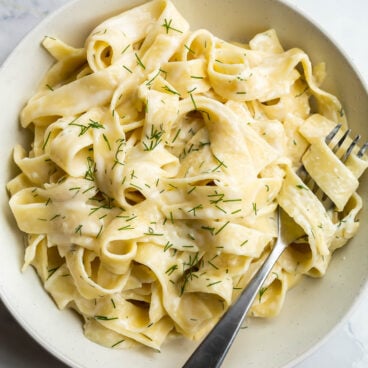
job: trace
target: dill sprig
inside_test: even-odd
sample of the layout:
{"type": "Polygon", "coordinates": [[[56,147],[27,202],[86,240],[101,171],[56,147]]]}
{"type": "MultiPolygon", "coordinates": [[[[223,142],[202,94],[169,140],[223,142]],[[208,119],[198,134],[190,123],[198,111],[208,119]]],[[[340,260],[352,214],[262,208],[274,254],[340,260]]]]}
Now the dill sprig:
{"type": "Polygon", "coordinates": [[[214,235],[218,235],[230,222],[231,221],[228,221],[220,227],[214,234],[214,235]]]}
{"type": "Polygon", "coordinates": [[[215,155],[213,154],[214,157],[218,163],[218,165],[211,171],[214,172],[217,170],[222,167],[227,168],[227,165],[222,161],[215,155]]]}
{"type": "Polygon", "coordinates": [[[90,128],[97,129],[105,129],[105,128],[100,122],[89,119],[89,123],[86,125],[75,123],[76,119],[71,122],[67,125],[76,126],[80,128],[80,131],[79,136],[80,136],[86,133],[90,128]]]}
{"type": "Polygon", "coordinates": [[[202,209],[203,209],[203,205],[201,204],[198,205],[188,210],[187,212],[193,212],[193,215],[196,216],[196,211],[202,209]]]}
{"type": "Polygon", "coordinates": [[[51,133],[51,131],[50,131],[47,136],[42,147],[42,150],[45,150],[45,148],[49,140],[51,133]]]}
{"type": "Polygon", "coordinates": [[[176,133],[171,143],[174,143],[178,137],[181,131],[181,128],[179,128],[176,133]]]}
{"type": "Polygon", "coordinates": [[[162,27],[164,27],[166,31],[166,34],[170,33],[169,32],[169,30],[175,31],[180,33],[184,33],[182,31],[176,28],[172,27],[172,19],[168,20],[165,17],[164,22],[162,25],[162,27]]]}
{"type": "Polygon", "coordinates": [[[162,236],[165,234],[161,233],[156,233],[152,227],[148,227],[148,231],[144,233],[144,235],[155,236],[162,236]]]}
{"type": "Polygon", "coordinates": [[[48,274],[47,281],[60,267],[61,266],[56,266],[58,267],[55,267],[51,269],[48,270],[48,274]]]}
{"type": "Polygon", "coordinates": [[[130,44],[129,44],[122,50],[121,55],[125,53],[128,49],[130,46],[130,44]]]}
{"type": "Polygon", "coordinates": [[[307,189],[309,188],[303,185],[300,184],[295,186],[299,189],[309,190],[307,189]]]}
{"type": "Polygon", "coordinates": [[[218,284],[222,282],[222,280],[220,280],[207,284],[207,287],[210,287],[214,285],[218,284]]]}
{"type": "Polygon", "coordinates": [[[261,300],[264,294],[268,288],[269,287],[261,287],[259,291],[259,303],[261,303],[261,300]]]}
{"type": "Polygon", "coordinates": [[[188,50],[188,51],[194,55],[195,55],[195,51],[188,46],[186,45],[183,46],[188,50]]]}
{"type": "Polygon", "coordinates": [[[165,273],[166,274],[169,276],[178,269],[178,265],[176,264],[173,265],[166,270],[165,273]]]}
{"type": "Polygon", "coordinates": [[[130,73],[132,74],[133,73],[132,70],[125,65],[122,65],[122,67],[130,73]]]}
{"type": "Polygon", "coordinates": [[[145,151],[151,151],[157,147],[161,142],[162,141],[162,137],[165,132],[162,127],[162,124],[157,130],[152,124],[150,134],[145,136],[148,141],[146,144],[146,142],[142,142],[145,151]]]}
{"type": "Polygon", "coordinates": [[[185,290],[185,288],[188,282],[194,278],[198,278],[198,275],[195,274],[199,269],[202,263],[200,259],[199,258],[199,254],[198,252],[193,255],[189,253],[189,258],[188,262],[184,262],[183,265],[184,269],[186,267],[185,271],[184,272],[184,277],[183,282],[180,289],[180,296],[182,296],[185,290]]]}
{"type": "Polygon", "coordinates": [[[164,247],[164,252],[165,252],[172,247],[173,247],[174,244],[172,243],[169,242],[171,241],[167,241],[167,242],[164,247]]]}
{"type": "Polygon", "coordinates": [[[94,161],[91,157],[87,157],[87,170],[84,177],[87,180],[94,181],[95,179],[96,165],[94,161]]]}
{"type": "Polygon", "coordinates": [[[253,202],[252,205],[252,206],[255,216],[257,216],[258,209],[257,208],[257,203],[253,202]]]}
{"type": "Polygon", "coordinates": [[[105,321],[116,320],[119,318],[117,317],[109,317],[102,315],[97,315],[93,317],[95,318],[93,319],[105,321]]]}
{"type": "Polygon", "coordinates": [[[147,69],[146,68],[139,56],[138,57],[137,53],[135,53],[135,56],[137,60],[137,65],[141,66],[143,69],[147,69]]]}
{"type": "Polygon", "coordinates": [[[114,156],[114,163],[112,167],[112,171],[114,169],[116,165],[120,165],[123,166],[124,164],[124,163],[120,161],[119,156],[120,153],[124,152],[124,149],[121,147],[124,147],[126,144],[126,140],[123,138],[121,138],[116,140],[116,143],[119,143],[115,153],[114,156]]]}
{"type": "Polygon", "coordinates": [[[177,95],[180,97],[180,93],[171,88],[167,85],[165,85],[161,88],[164,90],[172,94],[177,95]]]}
{"type": "Polygon", "coordinates": [[[110,152],[111,150],[111,146],[109,141],[106,135],[104,134],[102,135],[104,140],[106,143],[109,150],[110,152]]]}
{"type": "Polygon", "coordinates": [[[77,226],[74,231],[75,233],[80,235],[81,237],[82,233],[82,229],[83,225],[81,224],[77,226]]]}
{"type": "Polygon", "coordinates": [[[125,339],[122,339],[118,341],[112,345],[111,344],[111,348],[113,348],[118,345],[125,341],[125,339]]]}

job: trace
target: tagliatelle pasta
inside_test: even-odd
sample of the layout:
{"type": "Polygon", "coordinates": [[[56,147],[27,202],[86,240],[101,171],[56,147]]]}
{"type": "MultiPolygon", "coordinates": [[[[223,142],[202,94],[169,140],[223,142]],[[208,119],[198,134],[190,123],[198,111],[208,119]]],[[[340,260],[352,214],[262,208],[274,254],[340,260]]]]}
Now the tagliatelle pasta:
{"type": "Polygon", "coordinates": [[[225,42],[206,30],[191,31],[187,22],[168,0],[154,0],[109,19],[95,28],[87,39],[83,48],[74,48],[53,37],[45,37],[43,44],[56,61],[20,114],[22,127],[32,129],[34,138],[29,152],[20,146],[14,148],[14,160],[22,172],[9,182],[10,206],[20,229],[27,234],[24,268],[32,264],[59,308],[73,308],[83,316],[85,335],[92,340],[112,348],[133,346],[136,342],[158,350],[169,334],[181,334],[192,339],[199,339],[210,330],[247,284],[269,253],[277,235],[275,210],[280,205],[286,214],[294,240],[277,262],[251,309],[251,316],[268,317],[277,315],[282,307],[287,290],[304,275],[316,277],[324,275],[334,250],[342,246],[356,233],[359,224],[356,217],[363,204],[357,192],[359,178],[368,165],[366,159],[357,157],[357,148],[343,165],[323,140],[338,121],[346,126],[345,114],[338,99],[320,88],[325,75],[324,64],[312,67],[309,56],[298,48],[284,51],[273,29],[258,34],[246,44],[225,42]],[[317,196],[301,181],[296,171],[302,164],[335,205],[327,211],[317,196]]]}

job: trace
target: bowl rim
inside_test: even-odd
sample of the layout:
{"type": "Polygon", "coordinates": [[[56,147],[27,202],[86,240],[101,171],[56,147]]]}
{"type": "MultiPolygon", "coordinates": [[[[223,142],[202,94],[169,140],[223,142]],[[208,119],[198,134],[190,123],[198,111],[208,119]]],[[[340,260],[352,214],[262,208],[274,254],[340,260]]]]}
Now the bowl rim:
{"type": "MultiPolygon", "coordinates": [[[[365,79],[357,66],[346,50],[336,38],[321,24],[310,14],[299,7],[297,3],[292,3],[288,0],[272,0],[273,2],[280,3],[294,13],[303,18],[320,32],[325,37],[341,56],[350,67],[357,77],[368,98],[368,80],[365,79]]],[[[12,304],[0,280],[0,298],[6,308],[24,331],[46,351],[50,353],[61,362],[75,368],[82,368],[83,366],[75,363],[65,354],[46,342],[19,312],[12,304]]],[[[368,293],[368,277],[366,282],[362,284],[342,318],[326,333],[314,344],[310,347],[305,349],[301,354],[285,363],[284,368],[291,368],[304,361],[329,340],[332,335],[346,323],[362,301],[364,296],[368,293]]],[[[85,0],[70,0],[49,13],[49,14],[35,25],[17,44],[5,58],[0,67],[0,76],[7,69],[8,65],[12,63],[12,60],[23,46],[28,43],[43,25],[49,23],[53,18],[58,17],[60,13],[64,13],[68,8],[72,8],[77,3],[85,0]]],[[[144,3],[151,0],[139,0],[139,3],[144,3]]],[[[363,226],[359,231],[364,231],[363,226]]]]}

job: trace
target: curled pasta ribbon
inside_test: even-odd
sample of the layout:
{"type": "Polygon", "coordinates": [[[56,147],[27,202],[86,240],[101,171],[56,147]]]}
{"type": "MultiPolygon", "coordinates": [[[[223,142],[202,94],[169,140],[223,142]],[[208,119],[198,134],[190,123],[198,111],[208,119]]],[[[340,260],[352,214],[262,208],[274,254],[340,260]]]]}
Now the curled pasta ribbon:
{"type": "Polygon", "coordinates": [[[131,261],[133,261],[135,257],[137,249],[137,243],[131,240],[130,241],[119,239],[109,238],[111,239],[104,239],[103,243],[101,246],[101,255],[100,255],[102,263],[106,265],[105,267],[111,271],[117,274],[125,274],[128,270],[130,266],[131,261]]]}
{"type": "Polygon", "coordinates": [[[103,263],[99,261],[96,254],[81,247],[76,248],[78,249],[69,251],[65,256],[66,264],[71,273],[76,287],[82,296],[87,299],[91,299],[105,295],[111,295],[120,292],[123,288],[128,279],[129,275],[128,269],[124,274],[116,274],[112,273],[104,267],[103,263]],[[92,280],[95,276],[96,281],[92,280]]]}
{"type": "MultiPolygon", "coordinates": [[[[118,62],[123,64],[126,60],[130,61],[130,66],[138,61],[133,52],[141,52],[153,50],[161,43],[165,44],[164,39],[172,40],[176,37],[179,41],[188,29],[188,25],[184,18],[181,16],[170,2],[163,0],[155,0],[134,8],[127,11],[102,23],[94,30],[86,41],[88,62],[94,71],[100,70],[118,62]],[[175,19],[175,23],[167,26],[178,29],[173,38],[169,35],[166,28],[161,26],[175,19]],[[143,41],[143,45],[139,48],[138,44],[143,41]]],[[[153,56],[163,54],[157,50],[153,56]]]]}

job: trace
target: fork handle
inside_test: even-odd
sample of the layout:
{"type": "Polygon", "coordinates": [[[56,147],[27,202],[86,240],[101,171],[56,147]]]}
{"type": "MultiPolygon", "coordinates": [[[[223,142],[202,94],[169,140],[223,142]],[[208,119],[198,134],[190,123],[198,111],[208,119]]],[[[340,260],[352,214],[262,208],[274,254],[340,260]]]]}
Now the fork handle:
{"type": "Polygon", "coordinates": [[[264,263],[243,291],[238,299],[228,310],[222,317],[212,330],[196,349],[187,361],[182,368],[203,368],[207,367],[216,368],[220,367],[241,326],[249,309],[253,302],[266,278],[271,271],[273,266],[286,247],[277,242],[264,263]]]}

